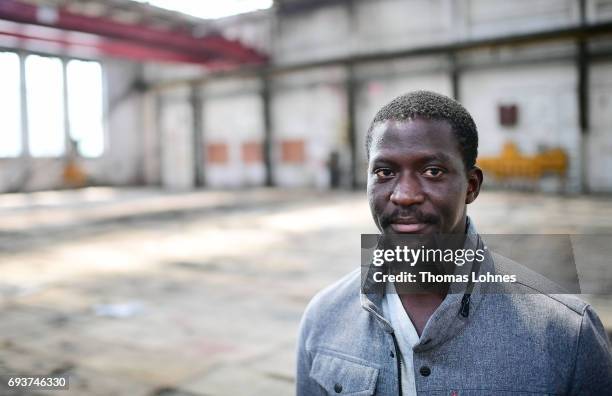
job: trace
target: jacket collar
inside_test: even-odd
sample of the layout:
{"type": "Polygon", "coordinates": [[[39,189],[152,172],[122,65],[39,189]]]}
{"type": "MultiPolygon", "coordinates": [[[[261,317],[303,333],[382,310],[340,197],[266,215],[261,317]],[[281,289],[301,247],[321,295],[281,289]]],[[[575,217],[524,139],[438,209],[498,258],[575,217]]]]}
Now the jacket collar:
{"type": "MultiPolygon", "coordinates": [[[[483,283],[456,283],[452,284],[448,293],[442,302],[429,319],[422,333],[419,341],[414,347],[414,351],[425,351],[433,348],[456,336],[471,319],[482,301],[484,292],[483,283]]],[[[393,333],[393,329],[390,323],[382,314],[382,302],[385,297],[384,284],[375,292],[366,294],[360,293],[361,307],[373,315],[385,332],[393,333]]],[[[492,271],[493,263],[491,255],[485,250],[485,260],[479,265],[474,262],[469,263],[457,268],[456,274],[466,274],[471,278],[471,272],[482,273],[488,271],[492,271]]],[[[466,231],[466,248],[469,243],[471,249],[485,248],[473,223],[468,216],[466,231]]],[[[372,270],[373,265],[369,267],[368,272],[372,270]]],[[[372,278],[368,275],[364,281],[372,278]]]]}

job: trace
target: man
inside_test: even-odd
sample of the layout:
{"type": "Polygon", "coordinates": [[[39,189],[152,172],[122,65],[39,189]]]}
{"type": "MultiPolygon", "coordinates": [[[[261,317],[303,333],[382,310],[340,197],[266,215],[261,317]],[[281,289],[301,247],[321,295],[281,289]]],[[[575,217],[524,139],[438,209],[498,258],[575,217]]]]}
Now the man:
{"type": "MultiPolygon", "coordinates": [[[[492,293],[479,284],[456,293],[438,289],[430,292],[397,294],[393,282],[386,285],[387,293],[362,293],[362,274],[356,270],[318,294],[306,309],[300,329],[297,366],[297,395],[322,395],[329,394],[376,395],[599,395],[612,394],[612,360],[609,342],[599,319],[589,305],[570,295],[548,294],[540,280],[521,275],[509,292],[492,293]]],[[[382,235],[409,234],[477,234],[466,213],[466,206],[477,199],[483,178],[481,170],[475,166],[478,141],[476,126],[468,112],[456,101],[433,92],[419,91],[396,98],[377,113],[367,134],[368,174],[367,194],[373,218],[382,235]]],[[[513,272],[517,266],[501,257],[488,255],[478,268],[496,273],[513,272]]]]}

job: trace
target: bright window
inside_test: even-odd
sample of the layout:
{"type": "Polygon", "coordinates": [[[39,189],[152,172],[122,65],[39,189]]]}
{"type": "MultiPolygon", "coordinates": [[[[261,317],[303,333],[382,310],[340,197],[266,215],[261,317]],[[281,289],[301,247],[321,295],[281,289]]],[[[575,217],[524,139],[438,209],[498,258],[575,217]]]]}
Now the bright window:
{"type": "Polygon", "coordinates": [[[100,63],[91,61],[70,60],[67,65],[68,111],[71,138],[77,143],[78,150],[81,155],[87,157],[97,157],[103,154],[104,148],[103,112],[102,71],[100,63]]]}
{"type": "Polygon", "coordinates": [[[65,151],[65,139],[63,93],[63,68],[61,60],[58,58],[28,55],[25,62],[27,95],[28,123],[28,139],[30,154],[35,157],[54,157],[61,156],[65,151]]]}
{"type": "Polygon", "coordinates": [[[207,19],[214,19],[253,11],[257,10],[270,8],[273,4],[272,0],[176,0],[133,0],[143,3],[148,3],[154,6],[180,12],[189,15],[207,19]]]}
{"type": "Polygon", "coordinates": [[[18,55],[14,53],[0,52],[0,120],[2,120],[2,126],[0,129],[0,157],[18,157],[22,152],[20,84],[20,63],[18,55]]]}

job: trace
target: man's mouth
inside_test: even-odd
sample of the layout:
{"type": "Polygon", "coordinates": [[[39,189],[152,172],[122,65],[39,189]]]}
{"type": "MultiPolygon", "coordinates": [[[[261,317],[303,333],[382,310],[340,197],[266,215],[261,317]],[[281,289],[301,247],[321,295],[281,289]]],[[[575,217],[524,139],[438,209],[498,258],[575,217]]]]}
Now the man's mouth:
{"type": "Polygon", "coordinates": [[[413,219],[395,219],[391,222],[390,227],[397,233],[419,233],[421,232],[430,225],[430,223],[422,222],[417,221],[419,220],[413,219]]]}

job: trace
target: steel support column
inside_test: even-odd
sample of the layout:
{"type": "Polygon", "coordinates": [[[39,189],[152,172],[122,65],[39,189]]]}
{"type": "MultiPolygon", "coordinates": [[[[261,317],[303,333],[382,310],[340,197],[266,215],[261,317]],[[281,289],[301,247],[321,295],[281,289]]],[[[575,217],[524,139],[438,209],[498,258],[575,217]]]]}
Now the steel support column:
{"type": "Polygon", "coordinates": [[[68,97],[68,72],[67,74],[68,60],[65,58],[61,58],[62,66],[62,85],[63,97],[64,117],[63,121],[64,125],[65,151],[66,155],[70,156],[73,155],[79,155],[78,146],[73,144],[71,127],[70,118],[70,113],[68,97]]]}
{"type": "MultiPolygon", "coordinates": [[[[589,114],[589,59],[588,42],[586,38],[579,36],[577,43],[577,58],[576,58],[578,78],[577,91],[579,126],[581,135],[580,138],[580,170],[581,192],[589,192],[588,181],[588,133],[590,125],[589,114]]],[[[580,0],[580,23],[583,28],[587,27],[586,8],[586,0],[580,0]]]]}
{"type": "Polygon", "coordinates": [[[191,86],[191,90],[190,101],[192,116],[193,148],[194,163],[195,185],[199,187],[205,186],[204,157],[203,153],[204,149],[203,126],[203,105],[202,96],[200,92],[201,88],[199,85],[195,84],[191,86]]]}
{"type": "Polygon", "coordinates": [[[350,164],[351,170],[350,175],[350,185],[352,189],[357,189],[359,186],[358,173],[358,155],[357,144],[356,121],[356,96],[357,92],[354,65],[349,62],[346,67],[346,71],[347,73],[345,87],[347,107],[347,131],[350,154],[350,164]]]}
{"type": "Polygon", "coordinates": [[[19,67],[20,71],[19,75],[20,79],[20,94],[21,120],[22,152],[21,157],[26,159],[30,157],[29,142],[29,128],[28,107],[27,103],[28,99],[27,90],[26,73],[25,62],[26,54],[23,52],[19,52],[19,67]]]}
{"type": "Polygon", "coordinates": [[[457,63],[457,58],[455,52],[450,52],[449,55],[450,77],[451,83],[451,87],[452,97],[459,102],[461,97],[460,92],[460,82],[459,69],[457,63]]]}
{"type": "Polygon", "coordinates": [[[265,186],[270,187],[275,185],[274,181],[273,170],[272,152],[273,138],[272,132],[273,126],[271,104],[271,87],[270,76],[266,73],[262,73],[260,78],[261,84],[261,91],[260,93],[262,106],[264,133],[262,145],[262,153],[265,170],[265,186]]]}

